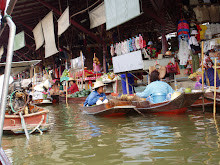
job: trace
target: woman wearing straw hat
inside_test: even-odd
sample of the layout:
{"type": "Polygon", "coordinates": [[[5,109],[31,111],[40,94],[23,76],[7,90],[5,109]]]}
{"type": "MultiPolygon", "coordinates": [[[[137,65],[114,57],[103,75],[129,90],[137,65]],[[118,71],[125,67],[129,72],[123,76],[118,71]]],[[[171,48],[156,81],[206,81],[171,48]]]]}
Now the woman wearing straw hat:
{"type": "Polygon", "coordinates": [[[94,88],[93,86],[94,91],[88,96],[84,104],[84,106],[91,106],[96,104],[99,100],[104,103],[104,101],[105,103],[107,99],[105,94],[104,92],[104,88],[105,84],[101,81],[98,81],[94,83],[94,88]]]}
{"type": "Polygon", "coordinates": [[[155,70],[150,73],[150,82],[152,82],[148,85],[147,85],[146,89],[142,92],[138,93],[136,93],[136,96],[143,98],[149,98],[146,100],[151,101],[150,97],[154,95],[160,94],[158,95],[164,95],[165,99],[162,101],[161,102],[165,101],[167,95],[171,93],[171,94],[175,92],[174,91],[170,85],[165,82],[161,81],[160,80],[160,72],[156,70],[155,70]]]}
{"type": "Polygon", "coordinates": [[[71,94],[75,93],[75,92],[79,91],[78,87],[75,82],[76,82],[73,78],[69,78],[69,80],[68,80],[70,83],[70,87],[68,89],[68,93],[71,94]]]}

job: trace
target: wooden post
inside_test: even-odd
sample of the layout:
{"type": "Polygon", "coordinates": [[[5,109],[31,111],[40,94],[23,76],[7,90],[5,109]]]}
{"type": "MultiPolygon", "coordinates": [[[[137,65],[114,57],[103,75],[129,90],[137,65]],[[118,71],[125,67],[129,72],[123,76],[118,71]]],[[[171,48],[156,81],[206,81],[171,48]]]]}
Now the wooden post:
{"type": "Polygon", "coordinates": [[[68,104],[68,81],[66,81],[66,104],[68,104]]]}
{"type": "Polygon", "coordinates": [[[217,81],[216,83],[217,79],[217,61],[215,57],[214,73],[214,100],[213,109],[213,113],[214,117],[216,113],[216,85],[217,81]]]}
{"type": "Polygon", "coordinates": [[[36,73],[35,68],[34,66],[34,75],[33,79],[32,92],[34,92],[35,80],[35,73],[36,75],[35,71],[36,73]]]}
{"type": "Polygon", "coordinates": [[[203,94],[202,98],[203,104],[202,103],[203,110],[203,114],[205,112],[204,99],[204,62],[203,64],[204,58],[204,43],[202,40],[202,45],[201,49],[202,61],[201,59],[202,63],[202,90],[203,94]]]}
{"type": "MultiPolygon", "coordinates": [[[[95,65],[96,75],[96,80],[97,78],[97,72],[96,63],[95,65]]],[[[96,56],[94,52],[94,60],[96,56]]]]}
{"type": "Polygon", "coordinates": [[[80,51],[81,58],[82,70],[82,77],[81,84],[82,82],[81,87],[83,89],[84,75],[84,64],[82,51],[80,51]]]}
{"type": "Polygon", "coordinates": [[[130,95],[129,91],[129,87],[128,80],[127,72],[125,73],[126,77],[126,83],[127,95],[130,95]]]}

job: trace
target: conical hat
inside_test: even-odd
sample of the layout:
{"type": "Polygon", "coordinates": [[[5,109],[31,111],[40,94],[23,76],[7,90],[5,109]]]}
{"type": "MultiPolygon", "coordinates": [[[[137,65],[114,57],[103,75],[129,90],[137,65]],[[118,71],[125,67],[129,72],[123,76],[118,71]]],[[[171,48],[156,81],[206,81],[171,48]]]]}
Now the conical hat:
{"type": "Polygon", "coordinates": [[[96,81],[94,84],[93,90],[94,89],[101,87],[106,85],[101,81],[96,81]]]}
{"type": "Polygon", "coordinates": [[[162,66],[158,64],[154,65],[156,66],[150,66],[149,69],[149,73],[150,75],[152,71],[156,70],[160,73],[159,78],[162,79],[165,77],[166,73],[166,67],[164,66],[162,66]],[[159,69],[158,67],[159,65],[159,69]]]}

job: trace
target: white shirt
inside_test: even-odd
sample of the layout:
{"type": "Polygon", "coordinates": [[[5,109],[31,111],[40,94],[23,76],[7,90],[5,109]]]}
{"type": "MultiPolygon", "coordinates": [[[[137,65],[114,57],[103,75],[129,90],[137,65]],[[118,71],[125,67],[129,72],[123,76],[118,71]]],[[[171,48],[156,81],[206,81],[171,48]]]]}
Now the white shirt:
{"type": "MultiPolygon", "coordinates": [[[[4,79],[4,74],[0,76],[0,101],[1,103],[2,91],[4,79]]],[[[9,83],[10,85],[13,81],[13,79],[11,75],[9,79],[9,83]]]]}
{"type": "Polygon", "coordinates": [[[189,49],[191,49],[190,45],[200,46],[199,45],[199,44],[196,38],[194,37],[196,36],[191,36],[189,40],[189,49]]]}

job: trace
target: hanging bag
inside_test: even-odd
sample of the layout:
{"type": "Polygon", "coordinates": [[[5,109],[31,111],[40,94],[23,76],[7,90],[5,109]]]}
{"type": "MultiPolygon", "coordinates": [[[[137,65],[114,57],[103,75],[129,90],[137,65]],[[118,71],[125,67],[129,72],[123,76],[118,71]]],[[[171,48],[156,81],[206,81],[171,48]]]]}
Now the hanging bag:
{"type": "Polygon", "coordinates": [[[171,62],[170,61],[166,67],[166,70],[167,74],[173,73],[177,73],[178,72],[178,68],[177,65],[179,64],[176,63],[174,64],[171,62]]]}

